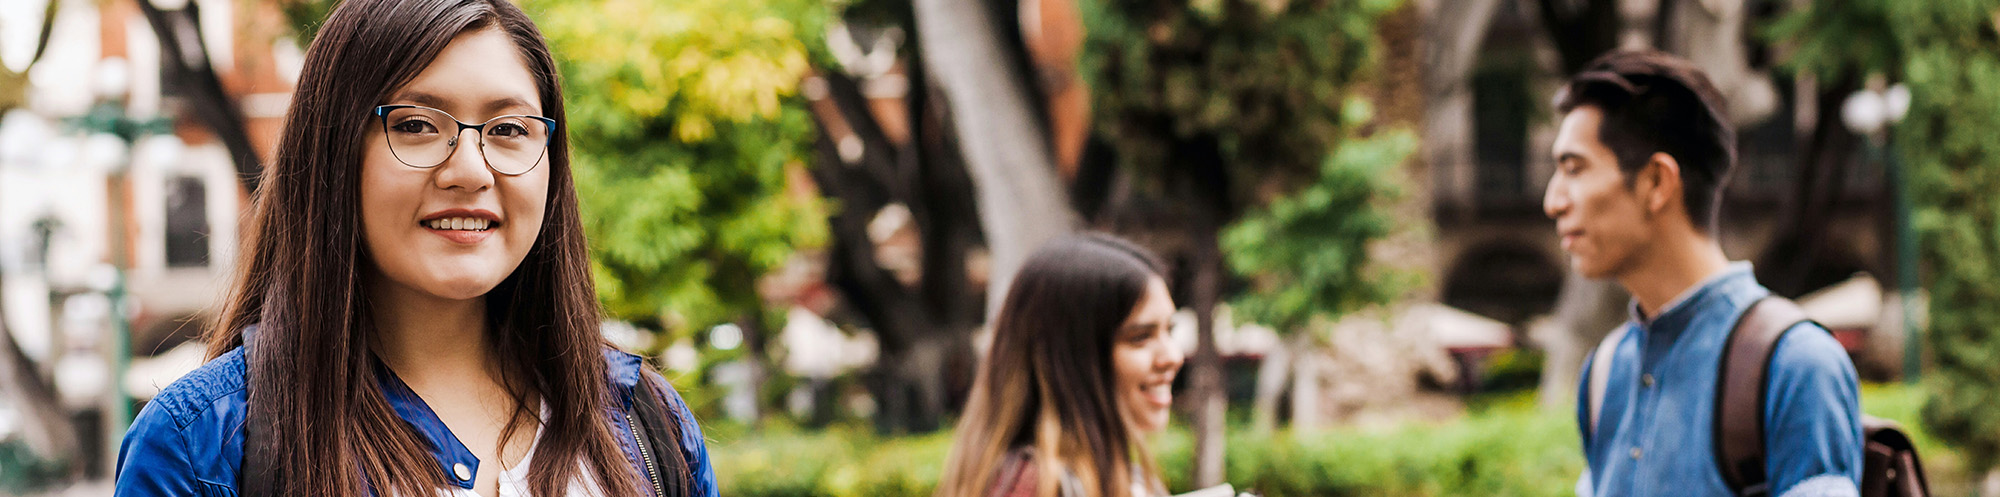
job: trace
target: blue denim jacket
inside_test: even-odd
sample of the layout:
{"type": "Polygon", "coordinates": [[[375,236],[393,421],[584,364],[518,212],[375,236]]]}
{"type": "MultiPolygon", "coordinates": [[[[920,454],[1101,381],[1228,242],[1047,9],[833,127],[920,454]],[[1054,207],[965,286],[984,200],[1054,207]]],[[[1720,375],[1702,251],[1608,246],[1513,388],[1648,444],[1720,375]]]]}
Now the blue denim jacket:
{"type": "MultiPolygon", "coordinates": [[[[183,496],[234,497],[242,461],[247,397],[245,352],[239,347],[175,381],[144,407],[124,437],[119,456],[115,493],[117,497],[183,496]]],[[[384,374],[380,384],[393,409],[430,443],[431,451],[448,480],[464,489],[472,489],[479,462],[420,398],[392,374],[384,374]],[[461,463],[472,477],[459,479],[454,468],[461,463]]],[[[694,481],[693,495],[716,497],[718,491],[702,433],[681,397],[668,384],[666,389],[681,424],[681,450],[694,481]]],[[[645,374],[665,385],[638,357],[612,348],[603,351],[612,385],[619,397],[631,402],[633,389],[645,374]]],[[[614,429],[629,460],[643,471],[628,419],[620,413],[606,413],[614,419],[614,429]]]]}
{"type": "MultiPolygon", "coordinates": [[[[1583,445],[1589,466],[1578,486],[1579,495],[1594,497],[1732,495],[1717,469],[1712,434],[1719,362],[1727,336],[1748,305],[1771,293],[1755,281],[1748,263],[1736,263],[1647,321],[1637,311],[1612,360],[1597,433],[1583,429],[1583,445]]],[[[1766,468],[1772,496],[1857,496],[1861,467],[1861,417],[1856,370],[1840,344],[1827,332],[1812,323],[1804,323],[1784,334],[1770,359],[1764,410],[1766,468]]],[[[1588,371],[1598,365],[1586,364],[1579,393],[1578,426],[1588,426],[1588,371]]]]}

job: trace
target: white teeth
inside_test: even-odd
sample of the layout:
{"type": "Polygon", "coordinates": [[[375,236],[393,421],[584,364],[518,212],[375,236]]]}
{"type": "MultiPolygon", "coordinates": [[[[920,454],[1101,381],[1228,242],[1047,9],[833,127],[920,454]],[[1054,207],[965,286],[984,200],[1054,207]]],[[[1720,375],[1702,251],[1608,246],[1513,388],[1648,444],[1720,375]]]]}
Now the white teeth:
{"type": "Polygon", "coordinates": [[[456,217],[435,219],[425,222],[424,225],[432,229],[448,230],[482,231],[491,227],[492,221],[484,219],[456,217]]]}

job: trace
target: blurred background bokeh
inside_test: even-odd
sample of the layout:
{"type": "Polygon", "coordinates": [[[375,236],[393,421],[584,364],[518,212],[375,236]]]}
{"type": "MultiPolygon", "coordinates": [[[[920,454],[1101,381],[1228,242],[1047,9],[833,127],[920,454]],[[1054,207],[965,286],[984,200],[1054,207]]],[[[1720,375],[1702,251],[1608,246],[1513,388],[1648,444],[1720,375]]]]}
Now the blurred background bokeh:
{"type": "MultiPolygon", "coordinates": [[[[1720,240],[1731,258],[1756,262],[1758,278],[1833,330],[1864,375],[1863,410],[1913,427],[1940,494],[2000,496],[2000,414],[2000,179],[2000,1],[1976,0],[521,0],[549,39],[562,69],[578,180],[608,340],[653,359],[701,417],[725,496],[929,496],[982,349],[984,324],[1015,267],[1044,240],[1079,229],[1115,232],[1160,252],[1171,264],[1179,340],[1192,355],[1177,384],[1176,427],[1155,444],[1174,492],[1226,481],[1270,495],[1568,495],[1582,465],[1572,408],[1579,365],[1596,341],[1626,318],[1621,290],[1571,273],[1540,203],[1557,119],[1548,102],[1567,74],[1609,49],[1653,47],[1693,59],[1722,90],[1739,133],[1740,164],[1727,191],[1720,240]]],[[[109,495],[117,444],[130,417],[160,389],[205,360],[201,338],[234,267],[242,215],[284,120],[304,51],[334,0],[0,0],[0,486],[0,495],[109,495]]]]}

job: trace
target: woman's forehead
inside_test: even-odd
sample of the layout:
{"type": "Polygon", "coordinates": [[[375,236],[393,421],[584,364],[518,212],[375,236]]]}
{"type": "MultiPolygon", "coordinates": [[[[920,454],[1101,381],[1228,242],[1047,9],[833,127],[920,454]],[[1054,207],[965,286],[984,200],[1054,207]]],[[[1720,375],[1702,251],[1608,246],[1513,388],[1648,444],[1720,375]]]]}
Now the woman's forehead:
{"type": "Polygon", "coordinates": [[[494,29],[482,29],[467,32],[454,38],[431,63],[409,82],[391,94],[389,104],[411,104],[437,108],[462,118],[508,114],[540,115],[538,80],[524,62],[519,48],[501,31],[494,29]]]}

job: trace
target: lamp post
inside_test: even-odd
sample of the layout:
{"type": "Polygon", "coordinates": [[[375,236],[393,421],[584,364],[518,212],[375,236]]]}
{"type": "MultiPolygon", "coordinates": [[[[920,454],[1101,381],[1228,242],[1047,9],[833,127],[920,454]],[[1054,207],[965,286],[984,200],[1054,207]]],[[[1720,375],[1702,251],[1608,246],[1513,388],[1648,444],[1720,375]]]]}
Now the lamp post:
{"type": "Polygon", "coordinates": [[[1917,291],[1917,242],[1912,228],[1908,180],[1900,164],[1889,127],[1901,121],[1907,113],[1912,97],[1906,86],[1899,84],[1885,89],[1865,89],[1852,94],[1843,102],[1841,119],[1848,129],[1868,138],[1870,156],[1883,164],[1893,201],[1897,292],[1904,335],[1903,379],[1907,383],[1914,384],[1920,379],[1922,366],[1922,331],[1916,320],[1917,305],[1913,304],[1917,291]]]}
{"type": "Polygon", "coordinates": [[[132,419],[131,400],[123,383],[131,361],[127,273],[133,256],[128,224],[126,198],[130,193],[130,171],[137,142],[147,136],[172,133],[171,122],[159,116],[132,117],[126,105],[129,89],[126,60],[114,57],[99,62],[95,91],[97,100],[88,113],[71,121],[78,130],[114,136],[123,148],[120,159],[110,164],[106,176],[107,223],[110,265],[104,276],[93,278],[93,288],[104,292],[109,302],[108,319],[110,380],[106,390],[105,424],[109,454],[116,454],[118,442],[132,419]]]}

